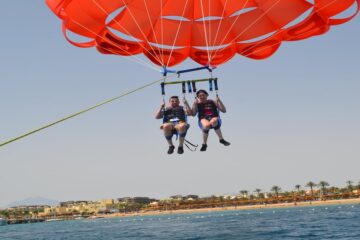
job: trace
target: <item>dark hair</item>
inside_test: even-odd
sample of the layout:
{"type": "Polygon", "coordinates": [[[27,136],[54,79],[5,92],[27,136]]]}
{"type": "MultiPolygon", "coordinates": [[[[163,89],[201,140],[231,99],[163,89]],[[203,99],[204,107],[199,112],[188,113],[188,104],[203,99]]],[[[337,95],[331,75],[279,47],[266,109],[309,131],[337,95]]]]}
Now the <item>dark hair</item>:
{"type": "Polygon", "coordinates": [[[171,99],[178,99],[179,101],[179,97],[177,96],[172,96],[169,98],[169,102],[171,99]]]}
{"type": "Polygon", "coordinates": [[[207,96],[209,96],[209,95],[205,90],[201,89],[200,90],[199,89],[196,93],[197,98],[199,94],[202,93],[203,93],[207,96]]]}

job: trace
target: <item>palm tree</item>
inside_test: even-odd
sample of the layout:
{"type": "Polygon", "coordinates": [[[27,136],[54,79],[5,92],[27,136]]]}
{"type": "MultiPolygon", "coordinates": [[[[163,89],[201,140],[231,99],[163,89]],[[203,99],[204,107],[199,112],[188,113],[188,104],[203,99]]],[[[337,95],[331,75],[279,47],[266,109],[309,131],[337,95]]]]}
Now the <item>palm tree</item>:
{"type": "Polygon", "coordinates": [[[240,192],[243,198],[246,198],[248,195],[248,191],[246,190],[241,190],[240,192]]]}
{"type": "Polygon", "coordinates": [[[349,180],[347,181],[346,181],[348,189],[350,192],[351,194],[353,190],[353,184],[352,186],[353,181],[349,180]]]}
{"type": "Polygon", "coordinates": [[[301,185],[297,184],[296,186],[295,184],[295,188],[297,191],[299,195],[300,193],[300,191],[301,185]]]}
{"type": "Polygon", "coordinates": [[[333,186],[328,189],[332,194],[336,194],[339,193],[340,190],[338,190],[340,189],[334,186],[333,186]]]}
{"type": "Polygon", "coordinates": [[[324,195],[326,191],[326,187],[329,186],[329,183],[325,181],[320,181],[318,185],[321,189],[322,194],[324,195]]]}
{"type": "Polygon", "coordinates": [[[277,198],[279,195],[280,190],[281,192],[281,188],[280,187],[275,185],[275,187],[274,185],[271,189],[272,193],[273,191],[277,198]]]}
{"type": "Polygon", "coordinates": [[[259,198],[260,197],[261,189],[257,189],[259,188],[255,189],[256,194],[257,192],[257,197],[259,198]]]}
{"type": "Polygon", "coordinates": [[[311,196],[313,197],[314,194],[313,187],[317,185],[313,182],[311,181],[309,181],[306,185],[306,187],[310,187],[311,191],[311,196]]]}

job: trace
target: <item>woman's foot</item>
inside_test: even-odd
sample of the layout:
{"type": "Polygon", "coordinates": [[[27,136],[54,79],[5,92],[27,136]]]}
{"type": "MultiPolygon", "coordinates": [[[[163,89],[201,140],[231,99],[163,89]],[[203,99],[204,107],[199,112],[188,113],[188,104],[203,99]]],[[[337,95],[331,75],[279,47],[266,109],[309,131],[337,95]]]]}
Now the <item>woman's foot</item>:
{"type": "Polygon", "coordinates": [[[206,151],[207,147],[207,144],[202,144],[200,151],[206,151]]]}
{"type": "Polygon", "coordinates": [[[184,152],[184,150],[182,146],[179,146],[177,152],[179,154],[183,154],[184,152]]]}
{"type": "Polygon", "coordinates": [[[220,142],[221,143],[225,146],[229,146],[230,144],[230,142],[225,141],[227,140],[221,139],[220,142]]]}
{"type": "Polygon", "coordinates": [[[167,152],[168,154],[172,154],[174,151],[175,147],[172,145],[170,146],[169,147],[169,148],[167,152]]]}

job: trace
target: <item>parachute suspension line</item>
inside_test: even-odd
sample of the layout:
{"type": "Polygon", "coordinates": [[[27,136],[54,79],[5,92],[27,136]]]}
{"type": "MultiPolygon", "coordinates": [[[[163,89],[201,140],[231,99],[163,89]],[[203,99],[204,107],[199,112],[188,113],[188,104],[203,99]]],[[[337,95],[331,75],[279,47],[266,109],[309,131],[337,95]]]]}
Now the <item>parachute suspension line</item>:
{"type": "MultiPolygon", "coordinates": [[[[215,38],[213,42],[216,43],[218,36],[221,25],[222,22],[225,16],[225,11],[228,1],[229,0],[225,0],[225,4],[223,6],[223,10],[219,25],[218,26],[215,36],[215,38]]],[[[214,53],[214,51],[211,55],[211,59],[215,56],[214,53]]],[[[246,5],[246,2],[245,3],[246,5]]]]}
{"type": "Polygon", "coordinates": [[[210,59],[209,50],[209,44],[207,34],[205,22],[204,15],[204,13],[203,0],[200,0],[202,13],[203,18],[203,22],[204,32],[206,43],[207,50],[208,60],[208,64],[210,64],[210,60],[212,59],[210,59]]]}
{"type": "MultiPolygon", "coordinates": [[[[152,65],[145,61],[135,56],[131,56],[134,58],[124,58],[144,66],[156,71],[158,71],[157,66],[154,64],[152,65]],[[137,60],[134,60],[135,59],[137,60]]],[[[98,37],[104,40],[106,40],[105,38],[99,35],[95,32],[94,32],[90,29],[78,22],[73,20],[70,20],[81,27],[86,30],[92,33],[98,37]]],[[[114,51],[110,49],[100,46],[99,47],[116,55],[118,54],[114,51]]],[[[120,45],[116,44],[114,45],[116,46],[123,50],[124,52],[129,53],[127,50],[123,49],[120,45]]]]}
{"type": "MultiPolygon", "coordinates": [[[[171,57],[173,53],[173,51],[175,47],[176,41],[178,37],[181,26],[183,21],[180,21],[180,23],[177,29],[177,31],[174,39],[168,60],[166,66],[168,66],[171,59],[171,57]]],[[[184,17],[185,13],[189,0],[186,0],[186,2],[184,8],[183,8],[181,17],[184,17]]]]}
{"type": "MultiPolygon", "coordinates": [[[[209,46],[213,47],[214,46],[214,42],[211,40],[214,40],[210,37],[212,36],[211,33],[211,21],[212,23],[211,16],[211,1],[208,1],[208,9],[209,25],[209,46]]],[[[209,55],[209,60],[208,64],[210,64],[212,60],[210,52],[208,53],[209,55]]],[[[212,47],[211,49],[213,49],[212,47]]]]}
{"type": "MultiPolygon", "coordinates": [[[[221,46],[228,35],[231,31],[232,28],[238,19],[240,15],[240,13],[236,18],[232,25],[231,26],[228,30],[224,37],[223,38],[223,39],[219,45],[220,46],[221,46]]],[[[216,56],[216,55],[219,50],[220,49],[216,49],[213,53],[212,56],[216,56]]],[[[242,8],[244,8],[248,2],[250,0],[246,0],[244,3],[244,4],[242,8]]],[[[222,20],[220,20],[220,24],[219,23],[218,29],[219,31],[220,26],[222,20]]],[[[223,12],[225,12],[225,6],[223,9],[223,12]]],[[[218,35],[218,30],[217,33],[218,35]]]]}
{"type": "MultiPolygon", "coordinates": [[[[129,8],[127,8],[129,11],[131,17],[134,21],[144,38],[144,39],[148,39],[147,38],[140,26],[138,22],[132,13],[129,8]]],[[[105,10],[107,9],[105,9],[99,4],[97,0],[92,0],[97,6],[100,9],[106,14],[109,15],[110,13],[105,10]]],[[[141,45],[142,48],[158,61],[161,62],[163,61],[159,61],[159,59],[155,54],[155,56],[147,49],[143,46],[141,45]]],[[[115,19],[114,18],[115,23],[120,27],[123,29],[130,35],[128,30],[123,26],[115,19]]],[[[150,44],[148,44],[154,52],[155,52],[153,48],[150,44]]],[[[124,0],[123,0],[122,1],[125,6],[126,4],[124,0]]]]}
{"type": "MultiPolygon", "coordinates": [[[[160,9],[160,21],[161,25],[160,23],[161,35],[161,41],[163,47],[164,44],[163,45],[164,41],[163,26],[163,0],[161,0],[160,3],[161,4],[160,9]]],[[[162,53],[161,55],[162,55],[163,58],[164,54],[164,48],[162,47],[160,48],[162,53]]],[[[162,64],[163,66],[165,65],[163,64],[162,64]]]]}
{"type": "MultiPolygon", "coordinates": [[[[126,59],[133,62],[137,63],[143,66],[155,71],[158,71],[158,69],[152,65],[150,65],[150,64],[146,62],[141,60],[141,59],[134,56],[129,56],[123,59],[126,59]],[[134,60],[133,58],[139,59],[137,60],[139,61],[134,60]]],[[[98,46],[98,47],[110,52],[111,52],[116,55],[117,53],[110,49],[106,48],[102,46],[98,46]]]]}
{"type": "MultiPolygon", "coordinates": [[[[156,43],[159,46],[160,45],[157,38],[154,27],[154,23],[155,25],[156,21],[155,22],[151,21],[151,19],[148,6],[147,5],[147,0],[144,0],[144,2],[147,13],[148,18],[150,23],[151,23],[151,27],[153,35],[155,39],[156,43]]],[[[161,62],[163,65],[163,59],[160,60],[162,60],[161,62]]]]}
{"type": "MultiPolygon", "coordinates": [[[[265,46],[257,50],[244,55],[245,52],[250,50],[256,47],[262,43],[261,41],[248,48],[238,54],[240,54],[241,55],[245,57],[246,57],[252,54],[263,51],[264,50],[270,48],[279,44],[280,43],[276,43],[266,46],[265,46]]],[[[288,38],[289,39],[287,41],[291,40],[296,37],[301,37],[299,36],[305,35],[314,30],[310,29],[309,30],[299,34],[296,36],[288,38]]],[[[335,2],[336,0],[332,0],[332,1],[317,10],[319,11],[335,2]]]]}
{"type": "Polygon", "coordinates": [[[85,109],[78,112],[65,117],[56,121],[50,123],[42,127],[33,130],[29,132],[14,138],[1,143],[0,142],[0,147],[2,147],[6,145],[26,137],[40,131],[70,119],[82,114],[100,107],[104,105],[114,101],[131,94],[144,89],[164,80],[166,78],[170,77],[171,75],[167,76],[165,76],[162,78],[146,84],[142,86],[136,88],[130,91],[124,93],[120,95],[107,100],[85,109]]]}
{"type": "MultiPolygon", "coordinates": [[[[234,38],[235,42],[238,37],[239,37],[251,27],[255,24],[261,19],[274,7],[282,0],[278,0],[273,4],[272,4],[270,8],[266,11],[264,12],[256,19],[243,30],[234,38]]],[[[220,45],[221,45],[225,42],[224,41],[231,31],[231,30],[235,24],[241,14],[239,14],[227,32],[220,45]]],[[[244,8],[249,0],[247,0],[243,6],[244,8]]],[[[215,52],[216,55],[219,50],[218,48],[215,52]]]]}

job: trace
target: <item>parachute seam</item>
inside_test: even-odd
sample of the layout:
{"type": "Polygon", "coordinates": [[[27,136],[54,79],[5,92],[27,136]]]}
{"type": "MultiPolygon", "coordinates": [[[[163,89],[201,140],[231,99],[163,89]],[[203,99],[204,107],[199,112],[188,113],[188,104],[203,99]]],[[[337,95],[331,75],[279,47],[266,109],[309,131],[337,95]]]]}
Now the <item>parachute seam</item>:
{"type": "MultiPolygon", "coordinates": [[[[140,27],[136,19],[133,15],[130,9],[131,8],[127,8],[132,18],[136,24],[136,25],[145,39],[146,40],[147,38],[145,34],[140,27]]],[[[145,50],[146,50],[147,53],[154,57],[157,61],[161,62],[157,56],[152,54],[150,51],[143,46],[141,47],[145,50]]],[[[102,6],[101,7],[97,1],[98,0],[92,0],[104,13],[109,14],[102,6]]],[[[130,32],[118,22],[118,21],[114,19],[115,23],[123,29],[128,33],[130,32]]],[[[146,44],[149,45],[152,50],[152,51],[156,52],[155,51],[150,44],[146,44]]],[[[126,7],[127,6],[124,0],[122,0],[122,1],[126,7]]]]}
{"type": "MultiPolygon", "coordinates": [[[[80,23],[71,19],[71,21],[88,31],[92,33],[98,37],[104,40],[106,40],[105,38],[99,35],[95,32],[94,32],[90,29],[86,27],[80,23]]],[[[139,64],[143,63],[142,65],[152,69],[153,70],[157,71],[159,70],[155,67],[137,57],[133,55],[130,55],[133,57],[137,59],[138,59],[139,63],[138,61],[139,64]]],[[[112,54],[118,55],[117,53],[107,48],[101,47],[103,46],[97,46],[104,49],[108,51],[114,53],[112,54]]],[[[113,44],[118,47],[127,53],[130,54],[130,52],[129,52],[124,49],[119,45],[117,44],[113,44]]],[[[129,60],[131,59],[130,57],[129,60]]]]}
{"type": "MultiPolygon", "coordinates": [[[[164,42],[163,39],[163,0],[161,0],[160,5],[161,3],[160,12],[160,19],[161,27],[160,25],[161,33],[161,40],[162,44],[164,42]]],[[[162,56],[164,59],[164,49],[165,48],[161,47],[162,56]]],[[[162,63],[163,68],[164,67],[164,63],[162,63]]],[[[164,81],[165,83],[165,80],[164,81]]]]}
{"type": "MultiPolygon", "coordinates": [[[[148,18],[151,23],[151,26],[154,37],[157,44],[159,45],[156,35],[154,28],[153,22],[151,20],[148,7],[147,4],[147,0],[144,0],[145,6],[147,12],[148,18]]],[[[163,58],[161,63],[163,64],[163,58]]]]}
{"type": "MultiPolygon", "coordinates": [[[[241,54],[251,49],[252,49],[256,47],[262,43],[262,41],[259,41],[259,42],[255,44],[249,48],[244,51],[240,52],[239,54],[245,57],[247,57],[252,54],[255,53],[259,52],[265,49],[270,48],[276,45],[281,44],[281,41],[280,43],[276,43],[268,46],[266,46],[255,51],[251,53],[245,55],[241,54]]],[[[333,0],[321,8],[320,8],[315,11],[319,11],[335,2],[338,0],[333,0]]],[[[307,33],[313,31],[311,30],[304,32],[298,35],[297,36],[297,37],[300,36],[307,34],[307,33]]],[[[289,38],[289,40],[293,39],[294,37],[293,38],[289,38]]],[[[276,34],[275,32],[274,36],[276,34]]]]}
{"type": "MultiPolygon", "coordinates": [[[[177,30],[176,35],[174,39],[174,40],[170,53],[169,58],[167,62],[166,66],[168,66],[172,55],[173,53],[174,48],[176,43],[177,37],[178,39],[179,31],[180,29],[183,21],[180,21],[180,23],[177,30]]],[[[185,9],[186,11],[187,5],[189,0],[186,0],[185,6],[182,12],[182,17],[184,17],[185,9]]]]}
{"type": "MultiPolygon", "coordinates": [[[[226,0],[225,3],[225,5],[223,5],[223,10],[221,18],[217,29],[214,41],[215,44],[217,40],[217,39],[221,24],[223,20],[225,13],[225,9],[227,5],[228,1],[229,0],[226,0]]],[[[212,61],[213,56],[216,56],[213,53],[210,56],[212,61]]],[[[219,2],[223,3],[220,1],[219,1],[219,2]]]]}
{"type": "MultiPolygon", "coordinates": [[[[256,19],[242,31],[237,35],[236,36],[234,39],[234,41],[245,32],[251,27],[255,24],[266,15],[267,12],[268,12],[278,4],[281,0],[279,0],[275,2],[268,10],[264,12],[263,13],[261,16],[256,19]]],[[[234,22],[230,28],[224,39],[225,39],[230,32],[232,32],[232,28],[236,22],[239,16],[240,16],[239,14],[237,18],[234,22]]],[[[223,40],[220,45],[222,45],[222,44],[224,40],[223,40]]],[[[216,54],[218,51],[217,49],[216,54]]]]}
{"type": "MultiPolygon", "coordinates": [[[[206,44],[207,50],[208,59],[208,63],[210,62],[209,47],[208,39],[207,34],[205,23],[205,19],[203,18],[203,22],[204,32],[206,44]]],[[[203,2],[203,1],[204,0],[200,0],[201,7],[202,13],[203,17],[204,15],[203,2]]]]}

